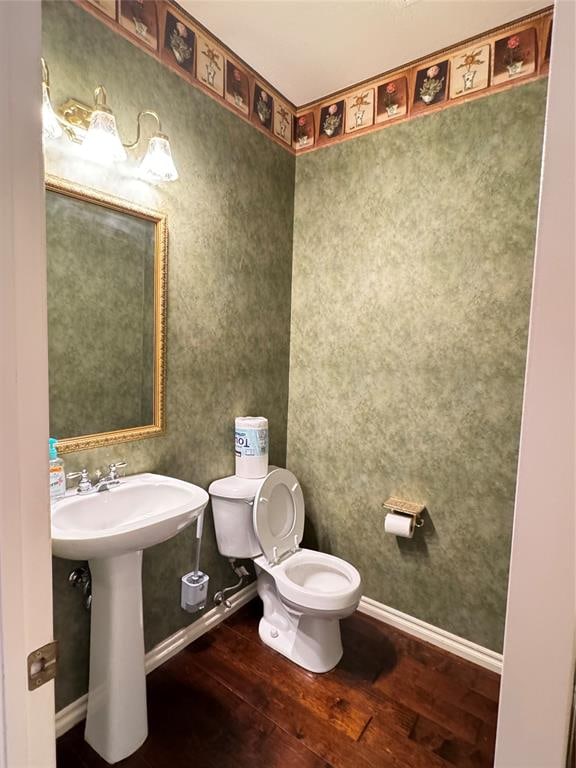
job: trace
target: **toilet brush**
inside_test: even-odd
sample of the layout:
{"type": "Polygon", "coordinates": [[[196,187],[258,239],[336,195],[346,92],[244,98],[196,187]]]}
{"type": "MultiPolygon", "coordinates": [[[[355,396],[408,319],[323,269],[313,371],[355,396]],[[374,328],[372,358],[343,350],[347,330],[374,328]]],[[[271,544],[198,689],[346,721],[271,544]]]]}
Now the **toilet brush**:
{"type": "Polygon", "coordinates": [[[203,510],[197,518],[196,531],[196,541],[194,570],[184,575],[181,580],[181,608],[188,612],[195,612],[201,610],[205,607],[208,589],[209,576],[200,570],[200,555],[204,516],[203,510]]]}
{"type": "Polygon", "coordinates": [[[200,554],[201,548],[203,527],[204,515],[204,511],[202,511],[197,520],[196,531],[195,565],[193,572],[193,576],[194,580],[199,581],[205,575],[200,570],[200,554]]]}

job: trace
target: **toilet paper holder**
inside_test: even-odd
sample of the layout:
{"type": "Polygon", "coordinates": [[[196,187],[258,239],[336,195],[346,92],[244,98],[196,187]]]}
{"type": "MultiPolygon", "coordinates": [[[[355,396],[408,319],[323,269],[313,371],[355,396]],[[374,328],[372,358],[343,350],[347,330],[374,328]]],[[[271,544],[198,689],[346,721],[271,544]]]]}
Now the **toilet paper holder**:
{"type": "Polygon", "coordinates": [[[422,519],[422,515],[425,510],[425,506],[421,504],[404,500],[394,497],[389,497],[383,504],[383,508],[391,512],[407,515],[414,517],[414,523],[415,527],[422,527],[424,524],[424,520],[422,519]]]}

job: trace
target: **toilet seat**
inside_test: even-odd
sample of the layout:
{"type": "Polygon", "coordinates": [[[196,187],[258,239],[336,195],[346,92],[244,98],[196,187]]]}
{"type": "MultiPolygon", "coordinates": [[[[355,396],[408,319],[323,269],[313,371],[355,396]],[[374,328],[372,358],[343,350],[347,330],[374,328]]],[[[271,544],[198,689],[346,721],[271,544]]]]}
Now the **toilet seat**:
{"type": "Polygon", "coordinates": [[[286,469],[274,469],[264,480],[255,495],[253,507],[253,519],[254,529],[264,554],[254,560],[257,565],[272,575],[281,596],[295,607],[310,611],[331,612],[345,611],[356,607],[361,595],[361,577],[356,568],[344,560],[329,554],[298,548],[303,536],[305,517],[304,501],[301,487],[294,475],[286,469]]]}
{"type": "Polygon", "coordinates": [[[287,469],[274,469],[264,480],[256,492],[253,505],[253,525],[264,554],[269,564],[278,564],[283,558],[297,550],[303,536],[305,517],[305,510],[302,490],[296,477],[287,469]]]}
{"type": "Polygon", "coordinates": [[[296,551],[279,564],[272,566],[263,555],[255,559],[255,563],[273,577],[278,591],[283,598],[297,608],[321,612],[339,612],[356,608],[362,592],[361,576],[355,567],[338,557],[317,551],[304,549],[296,551]]]}

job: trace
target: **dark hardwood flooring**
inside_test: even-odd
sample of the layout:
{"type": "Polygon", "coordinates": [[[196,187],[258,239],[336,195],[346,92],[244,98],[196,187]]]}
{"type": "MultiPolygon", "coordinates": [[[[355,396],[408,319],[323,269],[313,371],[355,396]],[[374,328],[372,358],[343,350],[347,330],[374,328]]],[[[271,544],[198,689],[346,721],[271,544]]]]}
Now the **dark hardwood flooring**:
{"type": "MultiPolygon", "coordinates": [[[[262,644],[256,630],[261,611],[260,600],[254,600],[225,622],[195,642],[148,676],[149,738],[136,754],[116,765],[128,768],[345,768],[482,768],[493,765],[499,686],[499,676],[358,613],[341,623],[345,655],[336,669],[324,675],[309,674],[262,644]]],[[[58,768],[105,768],[106,764],[83,740],[83,722],[57,740],[58,768]]]]}

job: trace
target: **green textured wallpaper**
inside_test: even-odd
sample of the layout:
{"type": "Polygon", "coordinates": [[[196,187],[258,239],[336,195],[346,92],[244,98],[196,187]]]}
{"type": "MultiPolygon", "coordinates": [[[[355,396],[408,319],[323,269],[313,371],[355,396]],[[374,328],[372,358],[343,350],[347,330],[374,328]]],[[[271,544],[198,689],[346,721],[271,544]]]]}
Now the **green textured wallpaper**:
{"type": "Polygon", "coordinates": [[[307,507],[308,542],[353,562],[363,574],[365,595],[497,651],[502,645],[522,397],[545,105],[546,81],[542,80],[304,156],[297,160],[293,268],[288,447],[288,465],[302,481],[307,507]],[[429,511],[424,528],[410,541],[384,535],[382,502],[391,495],[425,503],[429,511]]]}
{"type": "MultiPolygon", "coordinates": [[[[43,3],[43,52],[50,68],[52,98],[56,105],[72,96],[91,104],[93,87],[103,82],[125,141],[134,140],[136,113],[146,107],[159,111],[181,175],[178,182],[155,187],[135,179],[132,172],[105,168],[80,159],[77,149],[64,139],[46,144],[46,172],[167,213],[169,230],[168,289],[167,432],[165,436],[65,457],[68,471],[87,465],[93,470],[119,458],[129,461],[128,473],[147,471],[165,473],[207,487],[211,480],[234,472],[233,416],[261,412],[270,418],[271,462],[285,465],[290,323],[290,297],[295,158],[275,144],[70,2],[43,3]]],[[[148,649],[190,621],[192,617],[180,610],[180,576],[191,569],[193,534],[192,529],[159,546],[144,552],[145,637],[148,649]]],[[[62,707],[87,691],[89,619],[81,604],[81,595],[68,587],[67,576],[74,563],[54,558],[55,635],[60,641],[61,661],[57,685],[57,708],[62,707]]],[[[232,581],[226,560],[217,554],[210,514],[205,530],[201,567],[211,575],[211,593],[232,581]]]]}

